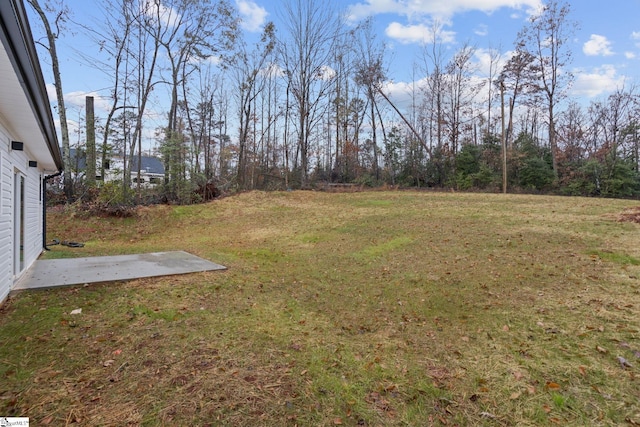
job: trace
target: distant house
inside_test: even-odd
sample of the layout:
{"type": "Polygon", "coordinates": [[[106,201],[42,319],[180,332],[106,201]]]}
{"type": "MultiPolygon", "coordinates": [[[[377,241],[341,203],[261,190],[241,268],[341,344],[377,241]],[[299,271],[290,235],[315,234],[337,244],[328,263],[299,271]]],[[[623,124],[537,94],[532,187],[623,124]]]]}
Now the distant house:
{"type": "MultiPolygon", "coordinates": [[[[165,172],[164,166],[160,158],[143,155],[141,157],[140,180],[141,186],[147,188],[152,188],[164,182],[165,172]]],[[[97,176],[97,180],[106,182],[118,180],[122,180],[124,167],[124,158],[121,156],[113,156],[105,166],[105,177],[97,176]]],[[[77,176],[83,176],[86,170],[86,155],[83,151],[72,148],[70,152],[72,175],[77,176]]],[[[131,185],[135,187],[138,181],[138,157],[136,154],[131,161],[130,167],[131,185]]],[[[100,172],[100,166],[96,164],[96,172],[100,172]]]]}
{"type": "MultiPolygon", "coordinates": [[[[151,188],[164,182],[164,166],[159,158],[151,156],[141,156],[140,181],[141,185],[146,188],[151,188]]],[[[107,161],[105,168],[105,176],[96,176],[96,180],[107,182],[111,181],[122,180],[122,171],[124,168],[124,159],[120,156],[114,156],[107,161]]],[[[70,151],[72,174],[74,176],[80,176],[84,175],[87,165],[87,157],[84,151],[73,148],[70,151]]],[[[131,186],[134,187],[138,184],[138,157],[136,154],[131,161],[130,167],[131,171],[131,186]]],[[[96,165],[96,172],[100,173],[100,165],[96,165]]]]}
{"type": "MultiPolygon", "coordinates": [[[[151,188],[164,183],[165,171],[164,166],[161,160],[155,157],[142,155],[140,163],[140,183],[142,187],[151,188]]],[[[117,179],[122,179],[122,171],[124,167],[124,161],[122,157],[114,157],[109,162],[108,172],[105,172],[105,181],[117,179]]],[[[131,182],[133,187],[137,186],[138,180],[138,156],[136,155],[131,160],[131,182]]]]}
{"type": "Polygon", "coordinates": [[[47,180],[62,171],[63,164],[49,102],[30,27],[22,0],[0,0],[0,244],[0,303],[4,300],[16,282],[41,254],[45,246],[45,188],[47,180]]]}

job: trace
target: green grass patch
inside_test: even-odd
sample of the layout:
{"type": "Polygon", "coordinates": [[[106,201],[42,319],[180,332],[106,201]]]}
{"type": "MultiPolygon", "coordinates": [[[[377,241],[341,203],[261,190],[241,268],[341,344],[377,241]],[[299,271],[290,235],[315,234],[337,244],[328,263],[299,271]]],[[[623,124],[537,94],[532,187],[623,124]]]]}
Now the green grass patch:
{"type": "Polygon", "coordinates": [[[354,202],[355,207],[356,206],[363,207],[383,207],[392,206],[394,202],[391,200],[387,200],[365,199],[361,199],[354,202]]]}
{"type": "Polygon", "coordinates": [[[136,306],[132,311],[132,316],[145,316],[150,319],[156,320],[157,319],[161,319],[167,321],[175,321],[180,319],[183,315],[183,314],[174,309],[161,310],[157,309],[151,309],[146,307],[140,306],[136,306]]]}
{"type": "Polygon", "coordinates": [[[605,261],[611,262],[623,265],[631,265],[635,266],[640,265],[640,260],[638,259],[623,253],[614,253],[614,252],[595,250],[597,251],[589,251],[589,255],[596,256],[605,261]]]}
{"type": "Polygon", "coordinates": [[[413,239],[409,237],[403,236],[381,243],[367,247],[361,251],[355,254],[355,258],[376,258],[403,247],[412,243],[413,239]]]}

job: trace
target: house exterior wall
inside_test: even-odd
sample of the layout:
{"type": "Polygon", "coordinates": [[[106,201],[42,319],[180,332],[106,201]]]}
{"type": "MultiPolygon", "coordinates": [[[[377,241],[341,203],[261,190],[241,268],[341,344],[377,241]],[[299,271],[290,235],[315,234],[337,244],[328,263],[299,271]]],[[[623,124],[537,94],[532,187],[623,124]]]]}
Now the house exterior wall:
{"type": "Polygon", "coordinates": [[[9,141],[8,136],[0,123],[0,255],[0,290],[0,301],[4,300],[11,288],[13,283],[13,245],[12,234],[13,220],[11,212],[12,205],[11,200],[11,184],[12,174],[7,166],[8,162],[9,141]]]}
{"type": "Polygon", "coordinates": [[[0,241],[0,305],[17,282],[32,265],[43,250],[43,206],[42,185],[45,174],[51,175],[63,170],[63,161],[58,142],[50,104],[23,0],[0,0],[0,241]],[[23,144],[22,149],[11,149],[12,141],[18,141],[23,144]],[[35,162],[31,167],[29,161],[35,162]]]}
{"type": "Polygon", "coordinates": [[[0,116],[0,255],[0,302],[6,298],[16,282],[41,254],[43,249],[43,232],[42,228],[43,214],[42,184],[43,172],[39,167],[28,167],[29,155],[28,146],[26,142],[24,151],[13,151],[10,147],[12,139],[0,116]],[[21,174],[25,180],[24,209],[24,223],[23,262],[21,271],[16,271],[16,258],[19,254],[14,243],[18,238],[16,234],[16,223],[17,219],[15,202],[16,198],[16,174],[21,174]]]}

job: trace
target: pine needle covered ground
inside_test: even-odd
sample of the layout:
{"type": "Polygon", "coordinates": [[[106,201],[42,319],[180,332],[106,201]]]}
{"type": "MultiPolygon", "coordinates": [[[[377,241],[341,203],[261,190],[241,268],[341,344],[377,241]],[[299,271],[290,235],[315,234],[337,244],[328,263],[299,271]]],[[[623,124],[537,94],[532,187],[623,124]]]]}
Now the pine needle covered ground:
{"type": "Polygon", "coordinates": [[[195,206],[141,208],[134,219],[81,218],[66,209],[49,214],[49,237],[85,242],[85,248],[53,247],[47,258],[184,250],[229,267],[224,271],[22,293],[10,298],[0,310],[0,416],[30,416],[35,425],[330,425],[640,425],[640,235],[636,201],[532,196],[411,192],[368,192],[341,194],[311,192],[249,193],[195,206]]]}

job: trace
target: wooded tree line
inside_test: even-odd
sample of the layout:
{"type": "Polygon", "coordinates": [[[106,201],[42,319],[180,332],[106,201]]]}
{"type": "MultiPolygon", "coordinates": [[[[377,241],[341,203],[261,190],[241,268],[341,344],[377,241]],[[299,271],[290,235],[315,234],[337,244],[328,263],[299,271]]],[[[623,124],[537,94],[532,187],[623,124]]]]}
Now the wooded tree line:
{"type": "MultiPolygon", "coordinates": [[[[278,10],[281,28],[267,22],[260,37],[252,43],[244,36],[234,7],[225,1],[195,0],[111,0],[103,5],[104,28],[73,28],[90,36],[108,61],[98,64],[112,76],[111,109],[97,124],[97,156],[103,177],[106,160],[117,153],[125,160],[122,181],[107,192],[133,201],[132,166],[142,164],[131,160],[142,153],[148,115],[160,95],[168,100],[163,127],[156,129],[157,153],[165,164],[165,181],[159,192],[166,201],[189,204],[203,197],[201,189],[213,184],[221,190],[308,188],[327,182],[487,190],[550,191],[566,194],[633,197],[640,194],[639,165],[639,97],[634,87],[621,87],[607,98],[582,105],[569,98],[571,53],[568,45],[575,27],[568,3],[550,0],[541,14],[528,20],[514,41],[511,56],[497,49],[490,51],[489,72],[481,76],[474,58],[478,49],[469,42],[450,52],[441,37],[442,27],[435,23],[419,57],[415,58],[415,81],[406,95],[409,102],[393,102],[389,95],[388,55],[370,20],[354,25],[341,21],[342,13],[319,0],[284,0],[278,10]]],[[[48,6],[41,16],[44,20],[65,17],[65,8],[48,6]]],[[[53,54],[58,27],[49,25],[48,50],[53,54]]],[[[27,0],[39,11],[38,0],[27,0]]],[[[68,146],[62,148],[68,161],[68,146]]]]}

